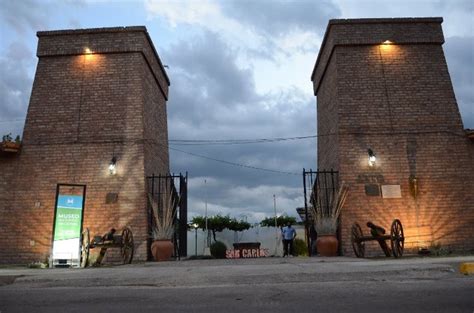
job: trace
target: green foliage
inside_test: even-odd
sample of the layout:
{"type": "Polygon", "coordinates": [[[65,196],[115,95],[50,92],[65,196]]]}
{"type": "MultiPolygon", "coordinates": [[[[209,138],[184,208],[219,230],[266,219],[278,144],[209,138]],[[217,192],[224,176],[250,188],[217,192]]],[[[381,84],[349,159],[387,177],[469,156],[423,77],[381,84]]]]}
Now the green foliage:
{"type": "MultiPolygon", "coordinates": [[[[297,223],[295,217],[287,216],[288,215],[284,215],[277,217],[277,227],[282,227],[286,226],[289,221],[292,225],[293,225],[297,223]]],[[[274,227],[275,225],[275,221],[274,217],[269,217],[264,219],[260,222],[260,225],[263,227],[274,227]]]]}
{"type": "Polygon", "coordinates": [[[242,220],[238,220],[234,218],[232,218],[227,228],[230,230],[235,231],[241,231],[248,230],[251,226],[251,224],[247,222],[242,220]]]}
{"type": "MultiPolygon", "coordinates": [[[[12,133],[8,133],[10,134],[3,135],[2,138],[2,142],[13,142],[13,140],[12,133]]],[[[20,144],[21,144],[21,139],[19,135],[17,135],[14,141],[15,143],[20,144]]]]}
{"type": "Polygon", "coordinates": [[[11,142],[12,140],[12,134],[10,133],[6,135],[3,135],[2,140],[4,142],[11,142]]]}
{"type": "Polygon", "coordinates": [[[197,226],[197,228],[204,230],[206,229],[205,224],[205,217],[203,216],[196,216],[191,220],[191,224],[196,224],[197,226]]]}
{"type": "MultiPolygon", "coordinates": [[[[232,218],[231,219],[229,215],[223,216],[219,214],[217,215],[208,217],[207,222],[207,228],[212,231],[213,235],[214,241],[216,241],[216,232],[222,232],[225,228],[233,231],[241,231],[249,229],[251,227],[250,223],[246,222],[242,220],[237,220],[236,218],[232,218]]],[[[206,230],[206,220],[205,216],[194,216],[190,224],[194,224],[198,225],[197,227],[203,230],[206,230]]]]}
{"type": "Polygon", "coordinates": [[[443,247],[440,242],[432,242],[429,248],[429,252],[430,251],[432,255],[437,256],[444,256],[448,255],[452,253],[447,247],[443,247]]]}
{"type": "MultiPolygon", "coordinates": [[[[207,219],[207,228],[214,231],[219,232],[220,232],[227,228],[227,225],[229,225],[231,220],[229,216],[222,216],[220,214],[213,216],[209,216],[207,219]]],[[[205,216],[194,216],[191,222],[193,224],[197,224],[199,229],[206,230],[206,220],[205,216]]]]}
{"type": "Polygon", "coordinates": [[[219,241],[215,241],[215,242],[211,244],[210,249],[211,255],[216,258],[219,259],[225,259],[226,257],[226,252],[227,248],[225,244],[223,242],[219,241]]]}
{"type": "Polygon", "coordinates": [[[308,254],[308,249],[306,244],[304,240],[297,238],[294,239],[293,248],[293,252],[295,256],[307,256],[308,254]]]}
{"type": "Polygon", "coordinates": [[[216,232],[221,232],[225,229],[227,228],[230,223],[231,220],[229,216],[222,216],[218,214],[218,215],[208,217],[208,228],[211,229],[216,232]]]}

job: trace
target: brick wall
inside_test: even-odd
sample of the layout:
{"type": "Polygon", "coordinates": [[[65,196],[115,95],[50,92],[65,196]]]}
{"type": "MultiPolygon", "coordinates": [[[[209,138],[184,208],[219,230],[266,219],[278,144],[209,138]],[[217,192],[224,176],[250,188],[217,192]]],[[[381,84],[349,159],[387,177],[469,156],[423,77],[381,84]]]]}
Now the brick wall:
{"type": "MultiPolygon", "coordinates": [[[[91,235],[102,234],[113,227],[119,229],[129,225],[132,229],[135,241],[135,260],[146,260],[146,240],[148,236],[145,177],[151,173],[164,174],[169,172],[169,162],[167,145],[166,103],[169,81],[154,48],[144,27],[132,27],[63,31],[39,32],[38,55],[39,59],[24,131],[22,152],[14,159],[0,158],[0,171],[8,170],[10,175],[2,175],[0,179],[0,209],[2,216],[0,223],[0,263],[22,263],[43,260],[50,254],[56,189],[58,183],[87,185],[83,226],[90,228],[91,235]],[[109,175],[108,166],[113,156],[117,157],[117,175],[109,175]],[[116,203],[106,203],[107,193],[116,193],[118,197],[116,203]],[[159,138],[165,145],[149,145],[149,138],[159,138]],[[94,54],[84,54],[85,48],[89,48],[94,54]]],[[[114,261],[114,257],[109,257],[109,261],[114,261]]]]}
{"type": "MultiPolygon", "coordinates": [[[[474,166],[472,160],[473,145],[465,135],[442,48],[443,38],[440,18],[419,19],[384,19],[338,20],[330,21],[312,78],[318,98],[318,135],[324,134],[335,124],[337,132],[332,141],[322,137],[318,138],[318,169],[323,170],[329,164],[340,171],[340,179],[349,185],[350,192],[342,217],[341,231],[343,254],[353,255],[350,241],[350,228],[353,222],[358,222],[367,234],[365,223],[369,220],[384,227],[388,230],[393,219],[400,218],[405,230],[406,246],[411,252],[436,242],[449,249],[467,251],[474,249],[472,225],[474,221],[474,166]],[[402,197],[393,199],[366,195],[365,188],[367,184],[378,185],[400,185],[402,197]],[[378,158],[375,167],[368,166],[367,148],[372,148],[378,158]],[[418,193],[416,198],[411,194],[409,177],[416,177],[418,182],[418,193]],[[387,39],[392,41],[393,45],[380,45],[387,39]],[[337,166],[327,160],[337,159],[337,166]]],[[[370,243],[366,251],[380,255],[381,249],[374,243],[370,243]]]]}

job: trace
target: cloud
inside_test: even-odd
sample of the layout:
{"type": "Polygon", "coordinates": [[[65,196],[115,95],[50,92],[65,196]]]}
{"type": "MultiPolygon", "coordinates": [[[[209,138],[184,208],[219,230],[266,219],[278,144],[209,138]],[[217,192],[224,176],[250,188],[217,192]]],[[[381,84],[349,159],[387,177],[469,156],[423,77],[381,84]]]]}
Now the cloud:
{"type": "MultiPolygon", "coordinates": [[[[198,90],[194,91],[204,98],[203,100],[212,99],[217,105],[228,107],[236,103],[249,102],[254,101],[257,97],[254,91],[254,85],[252,73],[249,68],[238,68],[236,62],[237,54],[214,33],[205,31],[202,36],[195,38],[191,41],[186,42],[182,41],[177,44],[171,46],[166,55],[168,65],[177,69],[180,73],[184,84],[189,84],[192,80],[198,90]]],[[[202,102],[200,109],[206,104],[202,102]]],[[[195,97],[195,93],[190,96],[195,97]]]]}
{"type": "Polygon", "coordinates": [[[145,8],[148,13],[148,17],[152,18],[156,16],[162,16],[168,20],[172,27],[176,27],[177,25],[182,23],[189,24],[197,24],[204,25],[210,21],[214,21],[222,18],[219,6],[216,2],[207,0],[193,1],[169,1],[145,0],[145,8]]]}
{"type": "Polygon", "coordinates": [[[335,0],[336,4],[340,7],[344,18],[375,18],[414,17],[443,17],[444,21],[443,26],[444,35],[447,37],[457,35],[472,35],[473,31],[473,27],[466,27],[466,23],[472,24],[472,19],[474,7],[474,2],[471,0],[455,0],[445,1],[441,0],[425,1],[402,0],[392,1],[385,1],[380,5],[381,1],[367,0],[350,1],[346,0],[335,0]]]}
{"type": "Polygon", "coordinates": [[[446,43],[444,46],[448,67],[453,84],[456,97],[463,120],[464,127],[474,129],[474,92],[473,88],[474,84],[474,74],[472,70],[474,67],[474,36],[468,37],[450,37],[446,39],[446,43]]]}
{"type": "MultiPolygon", "coordinates": [[[[253,138],[286,137],[315,134],[316,115],[313,96],[293,86],[274,92],[261,95],[256,92],[254,84],[252,71],[240,68],[236,63],[237,53],[231,49],[214,33],[206,32],[202,37],[197,38],[192,42],[183,42],[171,47],[162,54],[164,59],[170,66],[169,73],[172,78],[172,88],[168,105],[168,114],[170,138],[204,139],[253,138]]],[[[184,151],[252,166],[299,173],[304,166],[312,166],[313,154],[315,155],[315,140],[307,140],[302,142],[290,142],[259,144],[216,146],[170,146],[184,151]],[[291,146],[291,154],[287,151],[291,146]]],[[[261,183],[276,183],[271,173],[259,173],[254,170],[242,168],[231,168],[227,165],[201,159],[172,150],[173,167],[182,171],[191,166],[195,169],[194,175],[204,176],[208,175],[228,178],[247,179],[252,186],[261,183]]]]}
{"type": "Polygon", "coordinates": [[[165,20],[173,27],[184,25],[219,33],[228,44],[241,50],[244,59],[268,59],[273,60],[277,54],[289,55],[309,49],[315,50],[316,45],[320,40],[328,20],[340,15],[339,8],[330,1],[296,1],[292,2],[284,1],[215,1],[211,0],[199,1],[182,1],[174,2],[158,0],[145,0],[145,8],[149,19],[160,18],[165,20]],[[305,40],[303,45],[298,44],[305,40]]]}
{"type": "MultiPolygon", "coordinates": [[[[295,86],[289,85],[282,89],[264,93],[258,93],[255,86],[253,69],[239,65],[239,50],[234,49],[217,34],[209,31],[202,31],[200,35],[189,40],[176,43],[161,53],[163,60],[170,66],[168,72],[171,78],[172,87],[168,104],[169,138],[201,139],[258,138],[283,137],[316,134],[316,111],[315,100],[310,91],[306,92],[295,86]]],[[[208,204],[209,214],[219,213],[232,215],[236,212],[246,214],[250,220],[255,221],[273,214],[272,195],[276,194],[279,199],[281,213],[295,214],[294,208],[302,205],[301,171],[303,167],[315,167],[316,149],[315,138],[300,141],[260,144],[213,146],[170,146],[181,150],[214,158],[257,167],[292,172],[297,175],[286,175],[227,165],[173,150],[171,152],[172,172],[181,172],[190,171],[189,202],[193,204],[189,214],[203,214],[205,195],[210,199],[208,204]],[[206,188],[202,185],[207,178],[206,188]]]]}
{"type": "Polygon", "coordinates": [[[276,195],[276,210],[278,215],[288,214],[295,215],[295,208],[302,205],[303,199],[302,188],[295,187],[289,188],[283,185],[261,185],[254,187],[243,186],[233,182],[214,178],[212,182],[208,181],[207,185],[203,184],[205,177],[195,177],[190,179],[188,187],[191,192],[189,203],[193,204],[189,214],[190,216],[201,215],[205,215],[206,199],[207,196],[207,201],[208,215],[213,215],[217,214],[228,215],[232,217],[244,218],[253,223],[260,222],[264,217],[274,216],[274,208],[273,195],[276,195]]]}
{"type": "Polygon", "coordinates": [[[2,112],[2,116],[0,124],[0,133],[5,133],[22,134],[23,122],[27,109],[32,86],[32,78],[29,73],[29,69],[32,61],[31,57],[32,53],[24,44],[17,42],[13,42],[8,48],[5,56],[0,56],[0,100],[0,112],[2,112]]]}
{"type": "Polygon", "coordinates": [[[308,31],[323,34],[329,18],[337,18],[341,13],[339,8],[331,1],[326,0],[318,1],[296,1],[274,0],[261,0],[257,1],[247,0],[232,0],[223,2],[223,12],[234,19],[253,28],[257,32],[261,32],[268,36],[279,36],[296,31],[308,31]]]}
{"type": "Polygon", "coordinates": [[[45,3],[33,0],[24,0],[20,1],[10,0],[1,1],[0,8],[0,17],[10,25],[16,32],[23,34],[31,30],[37,31],[39,29],[45,29],[49,19],[49,16],[45,7],[51,6],[51,3],[45,3]]]}

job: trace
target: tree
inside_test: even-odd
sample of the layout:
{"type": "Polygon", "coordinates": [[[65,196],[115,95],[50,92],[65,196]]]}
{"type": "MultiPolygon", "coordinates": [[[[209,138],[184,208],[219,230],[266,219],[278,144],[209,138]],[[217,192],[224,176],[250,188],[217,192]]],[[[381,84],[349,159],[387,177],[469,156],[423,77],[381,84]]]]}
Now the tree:
{"type": "MultiPolygon", "coordinates": [[[[297,223],[295,217],[287,216],[288,215],[283,215],[278,217],[277,218],[277,227],[281,227],[286,226],[289,221],[293,225],[297,223]]],[[[265,227],[274,227],[275,225],[275,218],[273,217],[269,217],[264,219],[260,222],[260,226],[265,227]]]]}
{"type": "MultiPolygon", "coordinates": [[[[248,222],[241,220],[237,220],[236,218],[232,218],[231,219],[229,215],[223,216],[219,214],[218,215],[207,217],[207,228],[212,231],[214,240],[216,243],[216,232],[222,232],[225,228],[233,231],[241,231],[249,229],[252,226],[248,222]]],[[[206,231],[206,218],[203,216],[194,216],[191,223],[199,226],[196,227],[206,231]]]]}

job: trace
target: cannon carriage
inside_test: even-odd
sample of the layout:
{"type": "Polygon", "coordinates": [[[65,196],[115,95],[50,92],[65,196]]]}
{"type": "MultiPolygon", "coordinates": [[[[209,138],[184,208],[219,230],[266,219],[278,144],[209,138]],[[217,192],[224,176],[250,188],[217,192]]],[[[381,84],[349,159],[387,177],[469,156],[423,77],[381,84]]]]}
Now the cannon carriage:
{"type": "Polygon", "coordinates": [[[98,266],[100,265],[106,253],[107,249],[112,248],[119,248],[123,263],[124,264],[129,264],[133,261],[134,247],[133,233],[129,227],[125,227],[122,231],[120,235],[115,234],[117,231],[113,228],[108,232],[102,236],[95,236],[91,241],[89,228],[86,228],[83,232],[81,238],[81,260],[80,264],[83,268],[89,266],[89,255],[91,249],[100,248],[100,252],[99,256],[93,265],[98,266]]]}
{"type": "Polygon", "coordinates": [[[365,256],[365,242],[370,241],[377,241],[387,257],[393,256],[394,258],[398,258],[403,255],[404,245],[404,237],[403,228],[400,220],[396,219],[392,222],[390,229],[390,234],[386,234],[386,230],[383,228],[368,221],[367,225],[370,229],[370,236],[366,236],[363,234],[361,226],[357,223],[353,223],[351,230],[351,242],[355,255],[360,258],[365,256]],[[386,242],[388,239],[390,242],[390,248],[386,242]]]}

